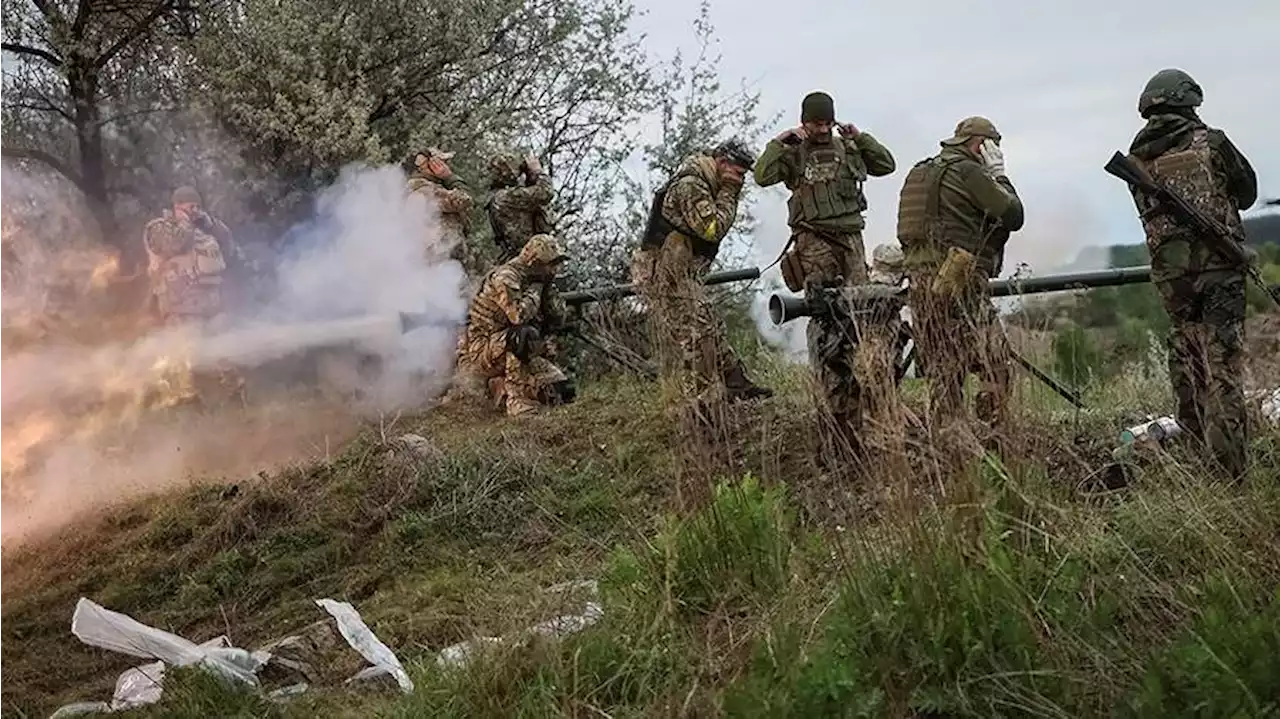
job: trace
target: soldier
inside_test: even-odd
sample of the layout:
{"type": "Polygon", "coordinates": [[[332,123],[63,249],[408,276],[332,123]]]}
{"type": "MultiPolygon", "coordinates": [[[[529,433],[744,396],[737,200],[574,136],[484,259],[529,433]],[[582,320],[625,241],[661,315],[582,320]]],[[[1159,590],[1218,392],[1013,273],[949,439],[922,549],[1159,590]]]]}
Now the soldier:
{"type": "MultiPolygon", "coordinates": [[[[152,287],[152,309],[161,323],[167,326],[193,326],[202,329],[221,320],[226,310],[223,283],[228,267],[227,257],[243,263],[244,259],[227,226],[203,210],[201,197],[193,187],[183,186],[173,191],[170,208],[144,227],[144,245],[149,259],[148,272],[152,287]]],[[[242,393],[244,380],[230,367],[222,367],[212,373],[216,382],[236,394],[242,393]]]]}
{"type": "MultiPolygon", "coordinates": [[[[867,203],[862,187],[867,178],[889,175],[896,169],[892,153],[872,136],[849,123],[837,123],[833,98],[824,92],[812,92],[801,103],[801,125],[784,131],[768,143],[755,170],[755,180],[761,187],[782,183],[792,192],[788,202],[788,223],[793,231],[780,263],[785,283],[794,292],[813,292],[839,282],[850,285],[867,282],[865,251],[861,235],[867,203]],[[838,130],[840,138],[833,137],[833,129],[838,130]]],[[[832,449],[844,447],[856,454],[862,453],[858,433],[861,423],[861,391],[854,372],[856,345],[831,319],[811,320],[807,328],[809,355],[829,417],[822,424],[823,441],[832,449]]]]}
{"type": "Polygon", "coordinates": [[[499,263],[506,262],[515,257],[529,238],[537,234],[546,234],[553,231],[548,216],[548,208],[555,196],[549,175],[544,172],[536,155],[527,154],[522,161],[513,153],[499,153],[490,160],[490,188],[493,193],[486,206],[493,232],[494,241],[500,252],[499,263]]]}
{"type": "Polygon", "coordinates": [[[900,194],[897,233],[905,254],[910,280],[909,301],[924,372],[930,383],[930,411],[933,419],[954,419],[963,409],[963,384],[968,371],[979,373],[982,383],[974,405],[978,418],[994,428],[1003,422],[1011,379],[1007,341],[989,296],[986,279],[997,274],[1009,234],[1023,227],[1024,208],[1005,172],[1000,134],[989,119],[972,116],[959,122],[951,138],[941,140],[941,153],[916,164],[908,173],[900,194]]]}
{"type": "Polygon", "coordinates": [[[461,262],[470,276],[476,270],[468,243],[470,228],[470,216],[473,200],[464,181],[455,174],[447,163],[455,154],[432,147],[416,153],[405,163],[410,172],[408,180],[409,190],[432,198],[439,211],[441,238],[429,238],[431,245],[426,248],[426,257],[433,265],[447,258],[461,262]]]}
{"type": "Polygon", "coordinates": [[[509,416],[523,416],[536,412],[540,405],[572,401],[576,392],[563,372],[545,357],[545,341],[564,324],[564,307],[556,295],[553,280],[560,265],[567,257],[557,239],[540,233],[530,238],[515,258],[495,268],[484,279],[470,307],[466,329],[459,342],[456,391],[478,394],[481,384],[488,383],[488,392],[509,416]]]}
{"type": "MultiPolygon", "coordinates": [[[[1234,479],[1244,476],[1247,464],[1247,423],[1242,385],[1246,270],[1217,253],[1210,240],[1141,190],[1130,187],[1142,222],[1152,259],[1152,278],[1172,323],[1169,341],[1169,371],[1177,406],[1177,419],[1191,437],[1207,443],[1217,460],[1234,479]]],[[[1203,100],[1203,90],[1185,71],[1165,68],[1150,78],[1138,101],[1138,112],[1147,121],[1133,141],[1129,151],[1134,160],[1202,211],[1232,229],[1241,229],[1240,210],[1249,208],[1257,199],[1257,179],[1249,162],[1221,130],[1206,126],[1195,112],[1203,100]]]]}
{"type": "Polygon", "coordinates": [[[645,236],[633,260],[633,277],[650,305],[665,375],[681,378],[683,398],[702,402],[720,397],[733,400],[769,397],[773,391],[753,384],[727,340],[725,325],[707,297],[703,283],[723,240],[735,222],[744,173],[751,169],[754,157],[739,141],[727,141],[707,153],[696,153],[687,157],[670,181],[655,195],[645,236]]]}

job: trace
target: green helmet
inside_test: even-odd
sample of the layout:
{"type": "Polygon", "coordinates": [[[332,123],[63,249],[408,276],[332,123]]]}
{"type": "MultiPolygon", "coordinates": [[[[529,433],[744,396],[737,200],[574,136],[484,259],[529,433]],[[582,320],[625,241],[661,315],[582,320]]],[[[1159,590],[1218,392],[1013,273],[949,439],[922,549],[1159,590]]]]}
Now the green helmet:
{"type": "Polygon", "coordinates": [[[1177,108],[1192,108],[1200,106],[1203,101],[1203,89],[1185,71],[1170,68],[1159,71],[1147,82],[1139,99],[1138,108],[1140,114],[1146,118],[1156,107],[1177,108]]]}

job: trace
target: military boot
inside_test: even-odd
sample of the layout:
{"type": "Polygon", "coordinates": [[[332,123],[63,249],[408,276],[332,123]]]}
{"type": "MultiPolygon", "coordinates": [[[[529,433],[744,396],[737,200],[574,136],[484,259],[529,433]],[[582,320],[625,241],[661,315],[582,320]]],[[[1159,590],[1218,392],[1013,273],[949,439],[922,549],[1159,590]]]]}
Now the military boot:
{"type": "Polygon", "coordinates": [[[772,397],[774,393],[772,389],[754,384],[747,377],[744,370],[740,364],[735,364],[724,376],[724,382],[730,401],[747,401],[772,397]]]}

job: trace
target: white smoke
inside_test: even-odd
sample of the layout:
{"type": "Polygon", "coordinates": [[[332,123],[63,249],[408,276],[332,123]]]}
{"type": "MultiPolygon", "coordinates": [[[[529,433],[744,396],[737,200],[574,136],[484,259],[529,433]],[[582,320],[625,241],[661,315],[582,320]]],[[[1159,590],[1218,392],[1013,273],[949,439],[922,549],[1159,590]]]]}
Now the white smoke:
{"type": "Polygon", "coordinates": [[[435,201],[407,190],[403,172],[397,167],[371,168],[352,165],[317,198],[315,216],[286,234],[292,249],[276,265],[275,293],[264,303],[203,332],[169,328],[109,344],[85,347],[69,343],[5,352],[1,377],[5,446],[4,536],[6,540],[71,522],[80,513],[147,491],[183,483],[190,475],[225,476],[232,481],[282,463],[318,458],[358,428],[360,420],[392,411],[424,407],[446,386],[452,372],[455,343],[467,309],[464,271],[456,261],[427,262],[426,244],[442,242],[435,201]],[[268,386],[247,405],[182,416],[142,411],[144,390],[154,387],[158,369],[187,361],[198,367],[230,362],[248,372],[268,361],[288,358],[285,371],[299,375],[274,380],[314,382],[304,357],[330,354],[329,389],[347,394],[339,403],[275,396],[268,386]],[[399,311],[422,313],[431,325],[402,334],[399,311]],[[24,437],[38,438],[40,443],[14,444],[24,437]]]}

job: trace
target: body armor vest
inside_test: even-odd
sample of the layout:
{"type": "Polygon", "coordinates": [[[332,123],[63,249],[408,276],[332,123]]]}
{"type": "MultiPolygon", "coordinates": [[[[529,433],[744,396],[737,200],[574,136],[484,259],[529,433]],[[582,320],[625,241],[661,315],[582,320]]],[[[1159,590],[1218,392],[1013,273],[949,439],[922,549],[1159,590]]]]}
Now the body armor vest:
{"type": "MultiPolygon", "coordinates": [[[[1166,153],[1151,161],[1136,160],[1150,174],[1202,212],[1233,230],[1239,230],[1242,224],[1234,202],[1214,172],[1212,152],[1206,128],[1195,130],[1188,147],[1166,153]]],[[[1141,200],[1141,217],[1149,249],[1155,259],[1161,247],[1172,240],[1190,240],[1193,236],[1190,226],[1158,203],[1155,198],[1142,195],[1141,200]]],[[[1217,257],[1208,243],[1198,242],[1188,251],[1201,257],[1188,257],[1188,269],[1204,269],[1233,266],[1229,258],[1217,257]]]]}
{"type": "Polygon", "coordinates": [[[655,193],[652,201],[644,234],[640,245],[645,249],[654,250],[661,248],[669,234],[675,232],[687,238],[691,244],[691,248],[694,254],[713,260],[718,252],[719,244],[707,241],[691,229],[671,222],[663,212],[663,208],[667,192],[674,183],[686,176],[698,176],[693,173],[676,174],[655,193]]]}
{"type": "Polygon", "coordinates": [[[860,156],[847,150],[842,140],[834,138],[831,142],[821,145],[806,142],[799,147],[799,170],[801,175],[788,201],[789,225],[801,226],[861,213],[868,207],[862,186],[868,175],[860,156]]]}
{"type": "Polygon", "coordinates": [[[946,170],[959,160],[937,156],[918,162],[909,172],[900,193],[897,227],[897,237],[904,248],[918,247],[925,243],[938,240],[939,204],[941,182],[946,170]]]}
{"type": "MultiPolygon", "coordinates": [[[[215,312],[220,308],[222,276],[227,267],[220,245],[215,237],[197,229],[193,233],[193,244],[189,251],[166,259],[153,252],[148,242],[144,242],[148,258],[148,273],[162,313],[203,314],[215,312]]],[[[176,222],[171,217],[155,219],[145,227],[144,233],[149,233],[160,228],[161,223],[176,222]]]]}

